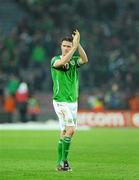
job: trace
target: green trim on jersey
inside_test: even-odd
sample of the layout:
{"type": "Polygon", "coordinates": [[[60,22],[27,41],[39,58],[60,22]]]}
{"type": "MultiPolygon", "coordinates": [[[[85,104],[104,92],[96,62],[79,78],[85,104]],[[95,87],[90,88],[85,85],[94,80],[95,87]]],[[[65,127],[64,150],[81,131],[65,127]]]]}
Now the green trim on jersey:
{"type": "Polygon", "coordinates": [[[60,60],[60,56],[55,56],[51,61],[51,72],[53,83],[53,99],[59,102],[73,102],[77,101],[78,97],[79,83],[79,76],[78,69],[80,66],[79,59],[81,58],[78,56],[74,56],[69,60],[71,61],[64,66],[65,67],[55,68],[54,66],[55,62],[59,60],[60,60]]]}

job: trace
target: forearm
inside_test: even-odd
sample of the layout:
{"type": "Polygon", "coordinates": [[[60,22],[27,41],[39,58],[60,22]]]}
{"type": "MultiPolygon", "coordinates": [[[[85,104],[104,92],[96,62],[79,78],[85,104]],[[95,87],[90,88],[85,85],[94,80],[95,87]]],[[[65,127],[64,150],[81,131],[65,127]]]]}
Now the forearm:
{"type": "Polygon", "coordinates": [[[73,47],[66,55],[61,58],[61,65],[64,65],[69,62],[74,53],[75,53],[76,49],[76,48],[73,47]]]}
{"type": "Polygon", "coordinates": [[[70,61],[71,57],[72,57],[76,50],[76,49],[74,46],[65,56],[62,56],[62,57],[59,62],[58,60],[55,64],[55,67],[58,67],[63,66],[70,61]]]}
{"type": "Polygon", "coordinates": [[[79,54],[81,58],[81,64],[84,64],[88,62],[88,58],[86,54],[86,53],[80,43],[78,47],[79,54]]]}

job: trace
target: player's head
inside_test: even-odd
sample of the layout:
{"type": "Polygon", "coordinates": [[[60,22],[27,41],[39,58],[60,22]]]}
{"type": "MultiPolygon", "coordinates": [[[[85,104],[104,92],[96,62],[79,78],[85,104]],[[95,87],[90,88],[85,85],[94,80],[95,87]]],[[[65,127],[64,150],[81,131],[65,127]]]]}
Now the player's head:
{"type": "Polygon", "coordinates": [[[62,55],[64,55],[68,53],[71,49],[72,48],[72,44],[73,38],[68,36],[66,37],[64,37],[61,41],[61,47],[62,55]]]}

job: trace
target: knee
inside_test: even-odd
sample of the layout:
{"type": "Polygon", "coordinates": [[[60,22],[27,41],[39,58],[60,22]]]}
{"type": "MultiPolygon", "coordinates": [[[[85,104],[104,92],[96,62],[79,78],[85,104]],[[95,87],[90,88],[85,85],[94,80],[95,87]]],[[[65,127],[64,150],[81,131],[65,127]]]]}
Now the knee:
{"type": "Polygon", "coordinates": [[[67,126],[66,131],[65,137],[66,136],[72,137],[73,136],[75,132],[75,128],[73,127],[68,127],[67,126]]]}

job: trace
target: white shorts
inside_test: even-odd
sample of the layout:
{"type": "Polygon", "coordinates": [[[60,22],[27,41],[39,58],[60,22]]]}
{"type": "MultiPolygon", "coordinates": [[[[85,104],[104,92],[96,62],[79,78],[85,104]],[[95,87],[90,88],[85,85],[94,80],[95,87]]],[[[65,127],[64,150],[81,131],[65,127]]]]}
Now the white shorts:
{"type": "Polygon", "coordinates": [[[64,128],[67,126],[74,126],[76,129],[77,125],[77,102],[72,103],[62,102],[56,102],[54,99],[53,101],[53,105],[56,113],[59,119],[60,128],[62,131],[66,129],[64,128]]]}

